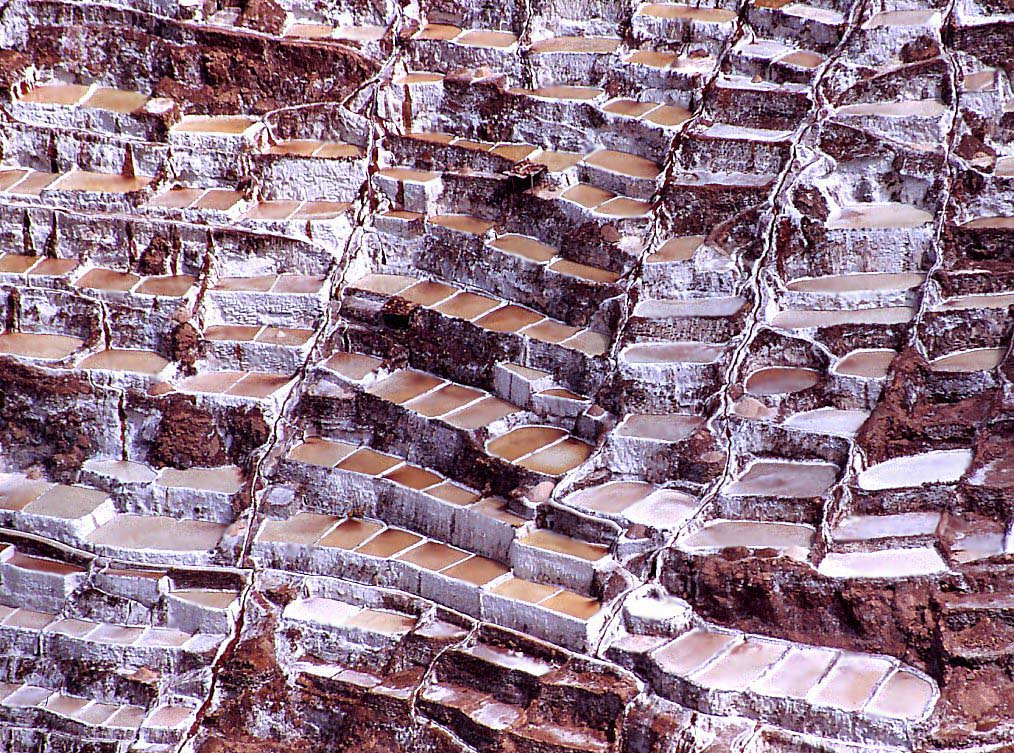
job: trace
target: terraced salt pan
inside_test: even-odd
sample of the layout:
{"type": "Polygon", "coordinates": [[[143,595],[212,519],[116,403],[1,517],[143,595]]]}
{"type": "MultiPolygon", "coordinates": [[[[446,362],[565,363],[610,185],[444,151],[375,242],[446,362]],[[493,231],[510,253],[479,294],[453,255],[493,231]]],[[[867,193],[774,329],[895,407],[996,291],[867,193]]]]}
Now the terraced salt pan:
{"type": "Polygon", "coordinates": [[[932,214],[913,206],[900,203],[887,202],[883,203],[872,203],[844,206],[834,211],[828,219],[826,225],[829,230],[846,229],[909,229],[922,226],[932,221],[932,214]]]}
{"type": "Polygon", "coordinates": [[[624,517],[631,522],[660,529],[674,530],[680,527],[694,512],[698,506],[697,500],[690,495],[673,489],[660,489],[641,501],[634,504],[624,510],[624,517]]]}
{"type": "Polygon", "coordinates": [[[930,451],[926,453],[891,459],[867,468],[858,476],[858,485],[860,489],[871,491],[917,487],[924,484],[942,483],[947,484],[957,482],[970,466],[973,456],[972,450],[968,449],[930,451]]]}
{"type": "Polygon", "coordinates": [[[883,683],[866,708],[867,712],[875,715],[899,718],[920,718],[928,711],[937,694],[932,684],[909,670],[899,669],[883,683]]]}
{"type": "Polygon", "coordinates": [[[786,652],[786,644],[754,638],[747,638],[709,665],[691,676],[692,680],[705,686],[719,690],[742,691],[758,678],[769,666],[786,652]]]}
{"type": "Polygon", "coordinates": [[[869,417],[870,412],[859,410],[845,410],[829,407],[825,407],[793,414],[784,421],[783,426],[809,432],[841,436],[854,436],[869,417]]]}
{"type": "Polygon", "coordinates": [[[709,660],[736,640],[737,636],[731,634],[714,632],[699,628],[695,628],[655,651],[652,657],[666,673],[681,676],[686,676],[706,664],[709,660]]]}
{"type": "Polygon", "coordinates": [[[861,292],[876,292],[904,290],[918,286],[924,282],[925,275],[918,273],[857,273],[853,274],[834,275],[819,277],[799,278],[786,283],[786,289],[796,292],[831,294],[861,292]]]}
{"type": "Polygon", "coordinates": [[[928,547],[879,550],[867,552],[837,552],[827,554],[818,567],[819,574],[832,578],[898,578],[915,577],[945,572],[949,569],[937,549],[928,547]]]}
{"type": "Polygon", "coordinates": [[[893,537],[931,536],[936,532],[942,517],[940,512],[915,512],[889,515],[858,515],[848,517],[832,531],[832,538],[836,541],[865,541],[893,537]]]}
{"type": "Polygon", "coordinates": [[[645,3],[638,8],[636,15],[641,16],[647,16],[669,20],[689,20],[703,23],[716,24],[728,23],[734,20],[736,16],[732,11],[720,8],[713,8],[667,3],[645,3]]]}
{"type": "Polygon", "coordinates": [[[822,328],[845,325],[884,325],[901,324],[909,322],[915,314],[915,308],[906,306],[857,309],[825,310],[785,310],[776,313],[770,320],[773,326],[791,330],[822,328]]]}
{"type": "Polygon", "coordinates": [[[680,414],[659,415],[643,414],[628,414],[616,431],[619,436],[663,442],[678,442],[687,437],[703,424],[704,420],[700,417],[680,414]]]}
{"type": "Polygon", "coordinates": [[[599,486],[588,488],[568,497],[567,502],[578,507],[604,513],[620,514],[632,505],[648,496],[655,489],[651,484],[635,481],[615,481],[599,486]]]}
{"type": "Polygon", "coordinates": [[[809,548],[815,532],[812,526],[786,523],[749,521],[741,520],[715,520],[681,540],[681,544],[684,548],[705,550],[744,547],[751,549],[769,548],[782,550],[794,547],[809,548]]]}
{"type": "Polygon", "coordinates": [[[931,370],[936,372],[953,373],[967,373],[991,370],[1001,364],[1006,354],[1006,348],[981,348],[951,353],[934,359],[929,363],[931,370]]]}
{"type": "Polygon", "coordinates": [[[47,360],[57,360],[65,358],[80,348],[85,343],[77,338],[58,335],[15,332],[8,331],[0,335],[0,353],[47,360]]]}
{"type": "Polygon", "coordinates": [[[814,386],[820,381],[820,372],[813,369],[781,366],[774,366],[756,370],[747,376],[744,386],[749,394],[757,396],[766,396],[796,393],[814,386]]]}
{"type": "Polygon", "coordinates": [[[996,294],[968,295],[945,299],[934,307],[933,311],[952,311],[997,308],[1007,308],[1014,304],[1014,293],[1000,293],[996,294]]]}
{"type": "Polygon", "coordinates": [[[711,364],[718,361],[724,350],[724,346],[693,342],[675,342],[671,343],[648,343],[632,345],[624,349],[622,356],[627,363],[634,365],[662,364],[667,363],[711,364]]]}
{"type": "Polygon", "coordinates": [[[925,100],[910,100],[891,102],[863,103],[843,106],[837,109],[837,115],[856,116],[911,117],[939,117],[949,110],[938,100],[925,100]]]}
{"type": "Polygon", "coordinates": [[[157,474],[146,465],[130,461],[92,458],[85,462],[83,468],[98,475],[112,478],[122,483],[148,483],[154,480],[157,474]]]}
{"type": "Polygon", "coordinates": [[[771,670],[759,678],[753,685],[753,689],[761,694],[775,697],[804,698],[807,694],[824,675],[836,656],[835,651],[805,646],[791,647],[773,666],[771,670]]]}
{"type": "Polygon", "coordinates": [[[655,319],[697,317],[715,318],[735,316],[745,305],[745,299],[736,296],[722,298],[679,300],[645,299],[638,302],[634,310],[634,316],[655,319]]]}
{"type": "Polygon", "coordinates": [[[705,236],[686,236],[682,237],[671,238],[664,243],[652,254],[647,259],[647,263],[683,262],[691,260],[697,251],[705,242],[705,236]]]}
{"type": "Polygon", "coordinates": [[[821,682],[809,695],[809,700],[818,705],[831,706],[849,711],[858,711],[869,699],[884,677],[892,668],[890,662],[880,658],[855,654],[846,654],[841,656],[821,682]]]}
{"type": "Polygon", "coordinates": [[[909,10],[885,11],[876,13],[863,25],[863,29],[872,29],[896,27],[935,27],[940,25],[940,12],[933,10],[913,9],[909,10]]]}
{"type": "Polygon", "coordinates": [[[839,375],[867,379],[881,379],[886,377],[892,363],[898,355],[897,351],[889,349],[859,349],[851,352],[842,357],[835,365],[832,370],[839,375]]]}
{"type": "Polygon", "coordinates": [[[216,546],[226,529],[225,525],[195,520],[178,520],[173,518],[120,514],[85,537],[94,544],[132,549],[172,551],[208,551],[216,546]]]}
{"type": "Polygon", "coordinates": [[[724,492],[730,496],[770,496],[790,498],[810,498],[822,496],[833,484],[839,469],[832,464],[785,461],[763,461],[753,462],[724,492]]]}

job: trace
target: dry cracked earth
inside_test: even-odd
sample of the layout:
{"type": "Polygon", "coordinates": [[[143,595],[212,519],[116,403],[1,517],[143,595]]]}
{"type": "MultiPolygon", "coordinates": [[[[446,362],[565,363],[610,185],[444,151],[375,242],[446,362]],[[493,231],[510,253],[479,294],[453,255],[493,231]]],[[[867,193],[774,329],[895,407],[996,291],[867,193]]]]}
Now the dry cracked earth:
{"type": "Polygon", "coordinates": [[[21,753],[310,753],[835,753],[1011,750],[1014,728],[1014,379],[1011,307],[1014,302],[1014,7],[1009,0],[703,0],[696,5],[615,0],[94,0],[3,0],[0,16],[0,750],[21,753]]]}

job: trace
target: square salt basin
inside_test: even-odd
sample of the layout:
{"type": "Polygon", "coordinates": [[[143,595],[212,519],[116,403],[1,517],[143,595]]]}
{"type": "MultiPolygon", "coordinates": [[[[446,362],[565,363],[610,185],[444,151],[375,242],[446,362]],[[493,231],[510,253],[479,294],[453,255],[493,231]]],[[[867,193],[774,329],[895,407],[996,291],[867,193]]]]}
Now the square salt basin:
{"type": "Polygon", "coordinates": [[[301,204],[297,201],[271,200],[269,201],[261,201],[257,203],[244,215],[244,219],[264,221],[283,221],[289,218],[292,214],[301,204]]]}
{"type": "Polygon", "coordinates": [[[104,724],[113,714],[119,708],[114,705],[106,704],[95,701],[74,714],[73,718],[86,724],[96,726],[104,724]]]}
{"type": "Polygon", "coordinates": [[[41,707],[54,692],[50,689],[31,685],[24,685],[7,696],[3,701],[3,705],[13,708],[28,708],[41,707]]]}
{"type": "Polygon", "coordinates": [[[485,427],[520,410],[517,406],[497,398],[488,396],[442,417],[441,420],[457,428],[468,431],[485,427]]]}
{"type": "Polygon", "coordinates": [[[40,262],[31,268],[28,273],[30,276],[49,277],[60,277],[68,274],[78,267],[78,262],[73,259],[51,258],[43,258],[40,262]]]}
{"type": "Polygon", "coordinates": [[[655,490],[653,485],[638,481],[618,481],[585,489],[570,496],[567,501],[569,505],[606,514],[619,514],[635,503],[642,500],[655,490]]]}
{"type": "Polygon", "coordinates": [[[477,318],[501,305],[501,301],[489,297],[463,291],[433,307],[434,310],[447,316],[463,319],[467,321],[471,321],[477,318]]]}
{"type": "Polygon", "coordinates": [[[727,488],[726,493],[732,496],[771,496],[789,498],[809,498],[822,496],[834,483],[838,470],[836,466],[825,463],[800,463],[789,461],[758,461],[753,463],[727,488]]]}
{"type": "Polygon", "coordinates": [[[104,87],[98,87],[80,104],[84,107],[106,110],[123,114],[132,114],[143,108],[148,101],[148,96],[139,92],[122,90],[104,87]]]}
{"type": "Polygon", "coordinates": [[[220,372],[205,372],[183,379],[179,385],[181,390],[188,392],[209,393],[223,393],[236,384],[244,376],[244,372],[222,371],[220,372]]]}
{"type": "Polygon", "coordinates": [[[34,514],[66,519],[74,519],[82,517],[91,513],[107,499],[107,494],[103,491],[80,486],[57,484],[45,492],[27,506],[24,511],[34,514]]]}
{"type": "Polygon", "coordinates": [[[244,475],[242,469],[236,466],[229,465],[216,467],[194,467],[183,470],[168,468],[162,470],[156,482],[156,486],[167,487],[185,488],[227,494],[235,494],[243,487],[244,475]]]}
{"type": "Polygon", "coordinates": [[[500,437],[489,441],[487,445],[487,452],[512,462],[534,451],[553,443],[567,435],[562,429],[545,426],[528,426],[517,428],[500,437]]]}
{"type": "Polygon", "coordinates": [[[384,362],[380,359],[356,353],[337,353],[322,364],[329,369],[347,378],[357,381],[364,379],[382,366],[384,362]]]}
{"type": "Polygon", "coordinates": [[[15,185],[8,189],[10,193],[17,195],[34,196],[39,196],[43,190],[49,186],[53,181],[57,179],[58,175],[52,173],[32,171],[15,185]]]}
{"type": "Polygon", "coordinates": [[[382,558],[388,558],[422,541],[422,537],[402,529],[388,528],[357,548],[356,551],[362,554],[382,558]]]}
{"type": "Polygon", "coordinates": [[[431,281],[421,281],[399,293],[400,297],[423,306],[431,306],[447,299],[459,291],[455,288],[442,283],[431,281]]]}
{"type": "Polygon", "coordinates": [[[496,561],[478,556],[473,556],[443,570],[442,574],[455,579],[464,581],[476,586],[483,586],[510,572],[509,568],[496,561]]]}
{"type": "Polygon", "coordinates": [[[468,488],[450,481],[446,481],[425,490],[429,495],[454,505],[459,506],[466,506],[480,499],[480,495],[476,492],[468,488]]]}
{"type": "Polygon", "coordinates": [[[74,283],[75,287],[86,289],[100,290],[116,292],[128,292],[140,281],[140,277],[130,273],[100,268],[95,268],[88,271],[74,283]]]}
{"type": "Polygon", "coordinates": [[[288,455],[288,459],[304,463],[326,467],[334,467],[357,449],[356,445],[343,442],[315,437],[310,437],[300,444],[292,448],[288,455]]]}
{"type": "Polygon", "coordinates": [[[899,718],[919,718],[925,714],[935,694],[932,684],[925,679],[908,670],[897,670],[886,682],[882,684],[872,700],[867,706],[866,711],[875,715],[899,718]]]}
{"type": "Polygon", "coordinates": [[[181,132],[210,134],[226,136],[236,136],[242,134],[259,121],[246,116],[217,116],[187,115],[173,126],[173,130],[181,132]]]}
{"type": "Polygon", "coordinates": [[[39,480],[32,480],[16,474],[10,474],[4,476],[0,482],[0,509],[13,510],[20,510],[37,498],[45,491],[54,485],[50,482],[39,480]]]}
{"type": "MultiPolygon", "coordinates": [[[[60,561],[24,554],[22,552],[16,552],[7,561],[7,565],[44,574],[49,574],[63,577],[68,575],[81,574],[85,571],[82,568],[60,561]]],[[[73,489],[73,487],[63,487],[67,489],[73,489]]]]}
{"type": "Polygon", "coordinates": [[[402,458],[379,452],[370,448],[363,447],[352,453],[338,463],[336,467],[339,469],[371,476],[379,476],[403,462],[402,458]]]}
{"type": "Polygon", "coordinates": [[[567,325],[548,319],[544,319],[536,323],[526,327],[521,332],[521,334],[540,341],[554,344],[558,344],[572,337],[582,330],[578,328],[567,325]]]}
{"type": "Polygon", "coordinates": [[[83,638],[96,628],[97,623],[93,622],[75,619],[62,619],[51,624],[46,628],[45,632],[58,634],[76,638],[83,638]]]}
{"type": "Polygon", "coordinates": [[[406,633],[416,625],[416,618],[397,613],[371,609],[364,609],[356,614],[346,621],[346,626],[359,628],[366,631],[389,635],[398,635],[406,633]]]}
{"type": "Polygon", "coordinates": [[[291,216],[291,220],[323,221],[332,220],[344,215],[351,205],[349,202],[320,201],[307,201],[291,216]]]}
{"type": "Polygon", "coordinates": [[[536,452],[518,461],[517,464],[534,472],[552,476],[560,476],[576,467],[586,460],[591,455],[593,448],[587,442],[569,437],[563,440],[536,452]]]}
{"type": "Polygon", "coordinates": [[[170,593],[173,597],[207,609],[222,610],[227,608],[238,599],[239,593],[235,591],[208,589],[199,589],[195,588],[175,590],[170,593]]]}
{"type": "Polygon", "coordinates": [[[129,645],[134,643],[144,633],[144,628],[138,627],[132,627],[101,623],[88,635],[90,640],[121,645],[129,645]]]}
{"type": "Polygon", "coordinates": [[[3,623],[5,626],[29,630],[39,631],[45,628],[56,619],[55,615],[28,609],[22,607],[17,609],[6,618],[3,623]]]}
{"type": "Polygon", "coordinates": [[[135,645],[163,648],[177,648],[181,646],[193,636],[181,631],[170,628],[154,627],[150,627],[142,637],[137,640],[135,645]]]}
{"type": "Polygon", "coordinates": [[[296,274],[279,274],[271,290],[274,294],[301,295],[316,295],[321,291],[325,278],[313,275],[296,274]]]}
{"type": "Polygon", "coordinates": [[[145,278],[135,290],[136,293],[153,296],[176,297],[182,297],[192,288],[196,281],[195,277],[188,275],[159,275],[145,278]]]}
{"type": "Polygon", "coordinates": [[[178,551],[208,551],[216,547],[225,530],[225,525],[189,519],[178,520],[170,518],[124,514],[119,514],[110,521],[88,534],[86,540],[97,545],[121,547],[129,549],[140,549],[178,551]]]}
{"type": "Polygon", "coordinates": [[[809,695],[809,700],[816,705],[830,706],[848,711],[857,711],[863,707],[886,674],[893,669],[892,664],[885,659],[855,654],[841,654],[838,660],[820,683],[809,695]]]}
{"type": "Polygon", "coordinates": [[[509,599],[536,604],[563,590],[558,586],[554,586],[536,583],[517,577],[512,577],[492,588],[490,592],[509,599]]]}
{"type": "Polygon", "coordinates": [[[141,176],[130,177],[121,175],[74,170],[65,174],[49,187],[50,190],[79,191],[105,193],[128,193],[138,191],[144,188],[151,182],[152,178],[141,176]]]}
{"type": "Polygon", "coordinates": [[[44,707],[49,711],[62,716],[69,717],[76,712],[83,708],[89,701],[89,699],[60,694],[57,694],[49,698],[44,707]]]}
{"type": "Polygon", "coordinates": [[[0,192],[6,191],[17,184],[28,172],[27,170],[11,169],[0,169],[0,192]]]}
{"type": "Polygon", "coordinates": [[[59,360],[69,356],[83,346],[83,341],[77,338],[58,335],[15,332],[8,331],[0,335],[0,353],[15,355],[46,360],[59,360]]]}
{"type": "Polygon", "coordinates": [[[706,687],[722,690],[743,691],[786,652],[786,644],[749,638],[735,646],[723,656],[693,676],[694,682],[706,687]]]}
{"type": "Polygon", "coordinates": [[[447,384],[432,392],[428,393],[404,403],[405,407],[430,418],[441,416],[453,411],[484,397],[484,393],[478,390],[454,384],[447,384]]]}
{"type": "Polygon", "coordinates": [[[242,201],[244,197],[242,192],[226,189],[210,189],[194,204],[194,208],[215,211],[226,212],[230,210],[242,201]]]}
{"type": "Polygon", "coordinates": [[[214,291],[229,292],[269,292],[277,281],[278,275],[268,274],[264,275],[247,277],[223,277],[213,287],[214,291]]]}
{"type": "Polygon", "coordinates": [[[410,563],[431,571],[440,571],[466,559],[471,555],[467,552],[438,542],[428,541],[399,555],[396,559],[410,563]]]}
{"type": "Polygon", "coordinates": [[[358,612],[359,608],[344,602],[323,597],[312,596],[307,598],[295,600],[285,607],[283,614],[285,619],[305,622],[318,623],[331,627],[338,627],[346,623],[349,618],[358,612]]]}
{"type": "Polygon", "coordinates": [[[551,552],[566,555],[591,562],[595,562],[608,555],[608,547],[603,545],[590,543],[545,529],[537,529],[519,540],[521,544],[551,552]]]}
{"type": "Polygon", "coordinates": [[[420,282],[415,278],[411,276],[374,273],[366,275],[349,285],[350,289],[375,293],[382,296],[392,296],[420,282]]]}
{"type": "Polygon", "coordinates": [[[557,255],[556,249],[533,238],[514,234],[504,234],[487,244],[499,250],[528,260],[537,264],[541,264],[549,261],[557,255]]]}
{"type": "Polygon", "coordinates": [[[72,106],[81,101],[89,91],[91,87],[87,85],[73,84],[56,81],[33,87],[21,97],[21,101],[30,103],[72,106]]]}
{"type": "Polygon", "coordinates": [[[695,628],[654,652],[652,657],[665,673],[686,677],[707,663],[716,655],[724,650],[737,639],[734,635],[714,632],[700,628],[695,628]]]}
{"type": "Polygon", "coordinates": [[[369,394],[395,404],[402,404],[445,383],[445,380],[426,373],[412,370],[403,369],[380,381],[365,391],[369,394]]]}
{"type": "Polygon", "coordinates": [[[144,719],[145,714],[145,710],[139,706],[121,706],[105,723],[105,726],[127,729],[137,729],[141,724],[144,719]]]}
{"type": "Polygon", "coordinates": [[[169,364],[168,360],[156,353],[142,350],[111,349],[98,352],[86,358],[80,362],[79,367],[85,369],[91,369],[129,372],[155,376],[165,369],[169,364]]]}
{"type": "Polygon", "coordinates": [[[169,190],[153,197],[148,203],[149,206],[171,209],[182,209],[190,207],[205,193],[206,189],[202,188],[190,188],[179,186],[175,186],[169,190]]]}
{"type": "Polygon", "coordinates": [[[288,376],[254,372],[247,374],[241,379],[226,390],[224,394],[257,399],[267,398],[274,395],[287,385],[293,378],[288,376]]]}
{"type": "Polygon", "coordinates": [[[383,477],[411,489],[423,490],[442,482],[443,478],[437,474],[420,467],[406,463],[387,473],[383,477]]]}
{"type": "Polygon", "coordinates": [[[304,329],[270,327],[266,327],[256,336],[255,341],[259,343],[289,347],[299,347],[306,344],[313,335],[313,331],[304,329]]]}
{"type": "Polygon", "coordinates": [[[589,597],[567,590],[563,590],[541,602],[540,606],[581,621],[587,621],[600,611],[602,605],[597,599],[589,597]]]}
{"type": "MultiPolygon", "coordinates": [[[[39,261],[40,257],[28,255],[16,254],[9,254],[3,254],[0,258],[0,273],[11,274],[22,274],[26,272],[39,261]]],[[[0,182],[0,191],[4,188],[3,184],[0,182]]],[[[4,174],[0,174],[0,181],[2,180],[4,174]]]]}
{"type": "Polygon", "coordinates": [[[319,546],[353,550],[383,529],[383,523],[366,520],[350,518],[344,521],[332,529],[318,542],[319,546]]]}
{"type": "Polygon", "coordinates": [[[281,520],[266,520],[262,526],[257,536],[257,542],[272,542],[294,544],[309,546],[314,544],[340,519],[334,516],[316,513],[300,512],[287,519],[281,520]]]}
{"type": "Polygon", "coordinates": [[[800,524],[742,520],[713,520],[703,527],[682,539],[681,546],[690,549],[722,549],[736,547],[783,550],[795,547],[808,549],[815,534],[813,527],[800,524]]]}
{"type": "Polygon", "coordinates": [[[498,333],[513,333],[546,318],[542,315],[516,305],[504,305],[486,314],[474,322],[476,326],[498,333]]]}

